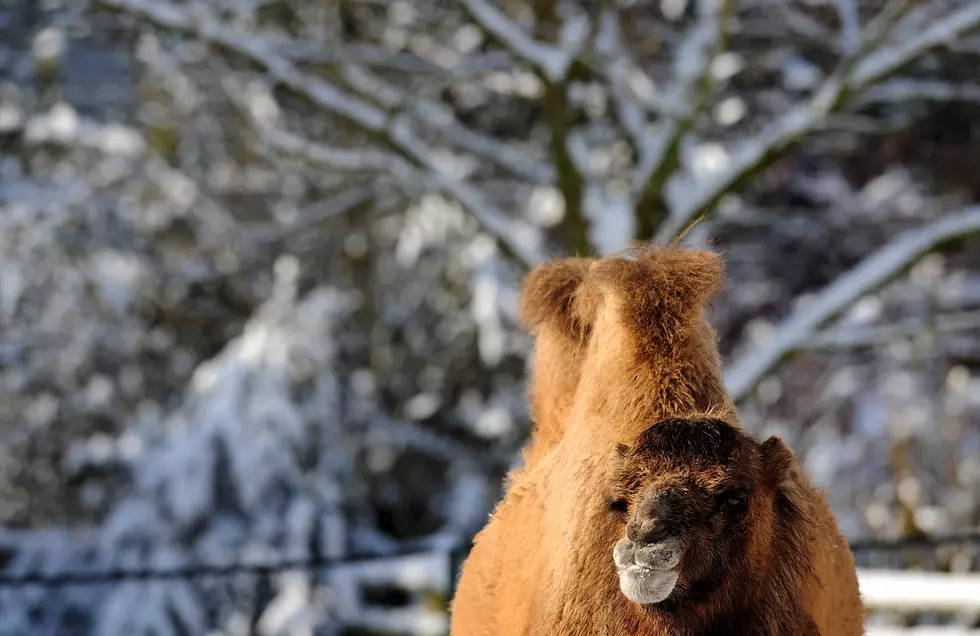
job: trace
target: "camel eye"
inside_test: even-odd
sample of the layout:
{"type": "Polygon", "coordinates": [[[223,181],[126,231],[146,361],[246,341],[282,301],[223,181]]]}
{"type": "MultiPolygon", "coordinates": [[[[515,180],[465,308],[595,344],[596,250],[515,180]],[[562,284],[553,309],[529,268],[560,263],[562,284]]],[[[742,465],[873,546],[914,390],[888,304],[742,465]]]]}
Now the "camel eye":
{"type": "Polygon", "coordinates": [[[622,498],[618,498],[610,501],[609,504],[609,510],[618,514],[625,514],[628,510],[628,503],[626,499],[622,498]]]}
{"type": "Polygon", "coordinates": [[[746,493],[736,490],[729,490],[719,496],[720,507],[722,511],[727,514],[738,514],[745,510],[747,503],[747,497],[746,493]]]}

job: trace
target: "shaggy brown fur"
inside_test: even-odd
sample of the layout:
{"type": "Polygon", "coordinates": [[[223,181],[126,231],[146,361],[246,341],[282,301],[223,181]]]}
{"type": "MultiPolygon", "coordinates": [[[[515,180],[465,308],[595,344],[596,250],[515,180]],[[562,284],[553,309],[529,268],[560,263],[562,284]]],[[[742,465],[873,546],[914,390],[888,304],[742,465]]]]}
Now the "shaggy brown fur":
{"type": "Polygon", "coordinates": [[[591,260],[574,258],[552,262],[534,269],[526,278],[521,296],[520,317],[535,336],[535,350],[531,360],[533,368],[529,385],[529,398],[532,420],[535,424],[530,441],[523,453],[525,467],[533,465],[563,437],[567,413],[577,388],[590,325],[580,320],[573,309],[575,296],[589,269],[591,260]]]}
{"type": "Polygon", "coordinates": [[[529,275],[522,297],[522,315],[536,337],[535,368],[530,397],[537,427],[526,454],[529,463],[512,475],[507,492],[464,564],[452,610],[452,635],[609,635],[693,636],[702,634],[849,635],[862,633],[862,611],[852,557],[824,500],[797,469],[793,454],[775,437],[760,443],[740,432],[732,404],[723,387],[714,333],[703,316],[706,304],[720,286],[723,265],[715,254],[669,248],[648,248],[593,262],[578,260],[553,262],[529,275]],[[662,602],[641,605],[629,600],[620,587],[612,550],[666,519],[685,547],[675,588],[662,602]],[[733,487],[744,493],[744,509],[726,508],[733,487]]]}

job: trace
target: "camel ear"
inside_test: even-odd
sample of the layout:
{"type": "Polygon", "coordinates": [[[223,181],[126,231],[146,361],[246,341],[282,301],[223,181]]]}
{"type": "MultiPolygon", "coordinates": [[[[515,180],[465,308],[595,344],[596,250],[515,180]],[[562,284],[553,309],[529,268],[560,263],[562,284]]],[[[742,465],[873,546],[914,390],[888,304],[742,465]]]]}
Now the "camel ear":
{"type": "Polygon", "coordinates": [[[765,480],[771,488],[777,488],[789,478],[796,460],[795,456],[786,444],[777,436],[772,436],[762,443],[760,450],[762,455],[765,480]]]}
{"type": "Polygon", "coordinates": [[[575,295],[582,284],[593,261],[585,258],[567,258],[546,263],[535,268],[524,279],[520,300],[520,318],[533,334],[548,326],[577,342],[583,342],[587,337],[590,325],[582,321],[573,309],[575,295]]]}

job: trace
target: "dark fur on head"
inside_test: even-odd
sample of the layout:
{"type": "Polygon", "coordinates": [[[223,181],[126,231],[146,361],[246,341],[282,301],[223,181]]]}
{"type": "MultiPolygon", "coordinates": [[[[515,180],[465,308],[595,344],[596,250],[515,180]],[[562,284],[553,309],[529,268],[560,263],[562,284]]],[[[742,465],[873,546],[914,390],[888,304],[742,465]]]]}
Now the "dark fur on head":
{"type": "Polygon", "coordinates": [[[664,493],[670,493],[669,504],[658,506],[657,513],[686,546],[676,587],[664,601],[642,607],[648,618],[690,634],[721,633],[808,633],[814,627],[803,609],[802,582],[811,572],[807,539],[815,523],[784,487],[794,461],[792,452],[776,437],[760,443],[723,420],[711,419],[669,419],[649,427],[630,445],[616,448],[620,468],[610,491],[610,513],[619,517],[624,525],[641,522],[652,514],[650,501],[662,501],[664,493]],[[776,594],[783,598],[779,605],[759,602],[776,594]],[[741,501],[745,508],[729,507],[731,503],[741,501]],[[763,624],[773,631],[757,630],[763,624]]]}

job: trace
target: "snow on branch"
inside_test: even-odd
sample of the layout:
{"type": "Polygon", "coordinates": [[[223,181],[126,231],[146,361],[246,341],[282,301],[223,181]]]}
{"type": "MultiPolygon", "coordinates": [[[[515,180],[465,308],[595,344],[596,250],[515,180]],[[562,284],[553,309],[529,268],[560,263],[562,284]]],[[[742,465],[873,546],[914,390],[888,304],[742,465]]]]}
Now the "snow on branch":
{"type": "MultiPolygon", "coordinates": [[[[430,166],[417,166],[398,156],[376,156],[371,158],[378,161],[378,169],[384,168],[386,176],[392,177],[410,193],[421,186],[443,193],[457,201],[498,243],[504,252],[513,258],[523,267],[530,267],[544,260],[535,235],[522,231],[511,223],[504,212],[485,199],[480,191],[464,181],[446,175],[430,166]]],[[[268,128],[261,131],[266,145],[277,151],[298,156],[312,163],[326,165],[332,168],[343,168],[346,164],[333,163],[338,157],[347,158],[346,153],[280,129],[268,128]]]]}
{"type": "Polygon", "coordinates": [[[634,211],[641,234],[646,234],[656,226],[649,222],[649,217],[666,214],[663,194],[665,185],[678,164],[681,140],[691,128],[697,115],[703,110],[712,87],[710,71],[713,59],[727,47],[726,25],[733,3],[729,0],[707,0],[698,3],[699,11],[698,21],[687,36],[678,51],[674,66],[675,84],[669,89],[671,113],[684,113],[665,116],[657,131],[642,149],[639,157],[634,187],[638,194],[634,211]]]}
{"type": "MultiPolygon", "coordinates": [[[[796,3],[778,1],[773,4],[773,9],[778,12],[779,22],[783,24],[793,35],[808,41],[816,43],[834,52],[839,49],[840,38],[835,37],[831,30],[793,5],[796,3]]],[[[772,34],[771,18],[767,18],[765,22],[767,27],[766,32],[768,36],[772,34]]]]}
{"type": "Polygon", "coordinates": [[[861,28],[857,6],[855,0],[834,0],[834,4],[841,23],[841,33],[842,51],[849,52],[857,50],[861,43],[861,28]]]}
{"type": "Polygon", "coordinates": [[[739,143],[732,151],[730,161],[726,168],[714,174],[704,182],[689,185],[691,194],[671,210],[671,215],[658,232],[657,238],[659,242],[670,243],[691,223],[707,212],[724,196],[745,179],[767,165],[821,123],[837,109],[845,93],[847,86],[845,73],[834,73],[808,101],[797,105],[769,124],[755,137],[739,143]]]}
{"type": "Polygon", "coordinates": [[[966,332],[980,330],[980,315],[975,311],[965,311],[936,316],[934,319],[920,318],[907,320],[894,324],[875,326],[842,328],[814,334],[798,347],[812,350],[819,349],[856,349],[866,347],[882,346],[901,338],[908,338],[924,332],[944,333],[955,332],[966,332]]]}
{"type": "Polygon", "coordinates": [[[887,42],[857,64],[854,70],[852,82],[857,89],[864,88],[899,70],[913,60],[936,48],[948,45],[964,35],[980,28],[980,2],[970,2],[964,6],[930,22],[922,28],[902,30],[903,36],[898,42],[887,42]]]}
{"type": "Polygon", "coordinates": [[[312,144],[308,139],[284,131],[272,125],[275,117],[269,115],[270,111],[277,113],[279,109],[269,89],[258,81],[247,85],[231,76],[221,79],[221,86],[225,94],[258,135],[264,144],[275,147],[282,152],[303,157],[345,172],[380,172],[395,171],[400,158],[395,154],[369,147],[351,148],[339,148],[323,143],[312,144]]]}
{"type": "Polygon", "coordinates": [[[577,57],[588,36],[588,20],[583,16],[566,23],[561,33],[561,41],[558,46],[537,41],[520,26],[512,21],[488,0],[461,0],[460,3],[473,20],[515,55],[533,65],[552,83],[558,84],[565,78],[572,63],[577,57]]]}
{"type": "Polygon", "coordinates": [[[429,456],[443,459],[449,462],[460,462],[486,470],[503,468],[504,464],[492,457],[488,457],[458,441],[440,435],[429,428],[410,422],[405,422],[382,416],[378,416],[375,422],[375,427],[368,435],[373,442],[382,442],[387,445],[414,449],[425,452],[429,456]]]}
{"type": "Polygon", "coordinates": [[[163,27],[183,32],[220,46],[241,56],[263,67],[276,81],[308,99],[318,107],[342,117],[367,131],[383,133],[389,123],[389,114],[366,101],[350,94],[316,77],[301,72],[286,58],[275,53],[273,44],[265,39],[239,32],[221,24],[216,17],[203,10],[193,12],[182,5],[176,5],[165,0],[99,0],[105,5],[114,9],[132,13],[163,27]]]}
{"type": "Polygon", "coordinates": [[[980,36],[961,38],[960,40],[948,44],[949,50],[956,53],[969,54],[975,55],[980,53],[980,36]]]}
{"type": "Polygon", "coordinates": [[[489,233],[497,239],[498,243],[509,256],[518,260],[522,267],[529,268],[544,261],[546,257],[541,248],[539,235],[527,228],[522,228],[509,221],[504,212],[487,200],[483,193],[469,183],[452,178],[444,174],[434,171],[425,176],[425,182],[435,189],[452,197],[489,233]]]}
{"type": "Polygon", "coordinates": [[[551,183],[555,177],[555,172],[551,165],[531,159],[521,152],[493,138],[460,124],[451,110],[417,94],[411,94],[377,76],[361,66],[345,65],[340,68],[344,79],[356,90],[375,99],[385,107],[392,110],[400,109],[409,113],[417,120],[440,134],[449,142],[479,157],[491,160],[514,176],[540,183],[551,183]]]}
{"type": "Polygon", "coordinates": [[[980,103],[980,84],[958,84],[937,80],[924,80],[907,78],[891,80],[875,85],[859,97],[858,104],[885,103],[903,103],[914,100],[923,101],[948,102],[965,102],[980,103]]]}
{"type": "Polygon", "coordinates": [[[287,225],[279,226],[259,234],[254,234],[251,239],[254,244],[270,244],[282,241],[287,238],[301,234],[314,227],[341,216],[370,203],[374,196],[373,189],[366,185],[355,185],[335,196],[311,207],[302,217],[287,225]]]}
{"type": "Polygon", "coordinates": [[[980,232],[980,205],[950,215],[924,227],[907,231],[863,261],[847,273],[841,276],[783,322],[768,341],[751,350],[733,363],[725,376],[726,385],[733,399],[737,401],[743,399],[761,379],[789,355],[803,346],[819,327],[845,310],[861,297],[879,287],[898,275],[927,253],[944,243],[956,238],[980,232]]]}
{"type": "Polygon", "coordinates": [[[896,0],[887,5],[868,26],[858,51],[844,55],[836,71],[829,76],[808,101],[791,109],[765,127],[756,137],[747,139],[734,148],[729,165],[703,182],[687,184],[690,194],[672,207],[670,216],[657,233],[658,242],[671,242],[694,221],[706,213],[725,195],[745,180],[780,156],[806,135],[825,123],[826,119],[847,104],[852,97],[857,96],[928,51],[947,44],[980,27],[980,3],[970,3],[924,25],[919,24],[929,16],[917,11],[912,0],[896,0]],[[897,30],[902,37],[895,36],[897,30]]]}
{"type": "Polygon", "coordinates": [[[356,63],[371,67],[401,72],[427,74],[437,76],[445,74],[445,69],[414,54],[402,51],[390,51],[378,46],[361,43],[346,43],[340,48],[325,48],[319,43],[295,40],[287,40],[276,45],[275,52],[295,62],[325,64],[356,63]]]}
{"type": "Polygon", "coordinates": [[[337,65],[343,63],[354,63],[377,70],[402,72],[439,79],[466,79],[478,74],[493,71],[510,71],[514,65],[514,57],[509,51],[499,50],[482,53],[471,53],[454,60],[452,66],[439,65],[407,51],[392,51],[380,46],[359,42],[351,42],[338,49],[324,47],[319,43],[276,36],[275,52],[295,62],[311,64],[337,65]]]}
{"type": "MultiPolygon", "coordinates": [[[[602,71],[601,76],[607,82],[614,115],[617,123],[623,131],[637,158],[645,143],[647,119],[647,112],[651,105],[642,103],[641,96],[630,88],[629,73],[639,73],[629,56],[627,49],[622,40],[620,12],[614,9],[605,9],[600,16],[594,44],[597,59],[602,71]]],[[[659,108],[652,109],[659,112],[659,108]]]]}
{"type": "Polygon", "coordinates": [[[392,155],[370,149],[357,149],[337,148],[323,144],[311,142],[307,139],[278,129],[267,128],[260,131],[267,143],[289,153],[304,157],[318,163],[330,166],[337,169],[352,171],[362,171],[369,170],[376,171],[395,169],[399,159],[392,155]]]}
{"type": "MultiPolygon", "coordinates": [[[[656,115],[671,114],[678,117],[685,108],[683,104],[679,105],[668,103],[667,96],[659,94],[654,88],[653,82],[640,67],[623,40],[621,11],[617,8],[605,8],[599,16],[593,44],[601,78],[610,84],[611,98],[616,101],[622,100],[643,115],[645,111],[656,115]]],[[[591,60],[585,62],[592,64],[591,60]]]]}
{"type": "Polygon", "coordinates": [[[861,36],[859,48],[851,52],[851,56],[856,59],[858,55],[872,51],[882,44],[893,32],[900,23],[907,25],[919,19],[930,7],[921,5],[917,6],[914,0],[889,0],[885,5],[870,21],[861,36]]]}
{"type": "MultiPolygon", "coordinates": [[[[390,113],[319,78],[301,72],[288,60],[275,53],[271,43],[263,39],[229,29],[204,10],[191,12],[164,0],[100,0],[106,6],[138,15],[162,27],[178,30],[223,47],[263,67],[277,83],[287,86],[324,110],[342,117],[365,131],[376,134],[398,157],[367,153],[371,162],[386,163],[403,184],[425,184],[453,198],[491,234],[506,253],[518,260],[523,267],[531,266],[544,259],[538,248],[538,239],[530,232],[517,231],[504,212],[494,206],[472,185],[443,173],[433,165],[433,151],[406,125],[403,115],[390,113]]],[[[265,132],[266,140],[316,162],[327,163],[333,167],[352,166],[366,166],[365,159],[357,157],[357,153],[330,148],[269,127],[265,132]]]]}

